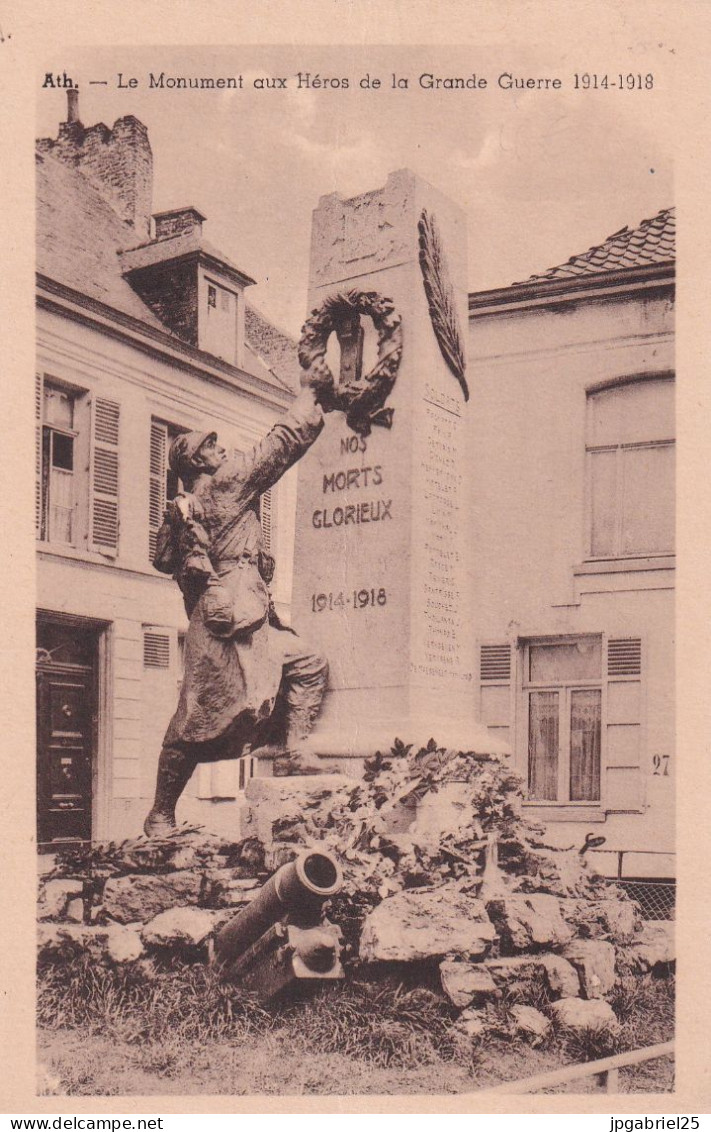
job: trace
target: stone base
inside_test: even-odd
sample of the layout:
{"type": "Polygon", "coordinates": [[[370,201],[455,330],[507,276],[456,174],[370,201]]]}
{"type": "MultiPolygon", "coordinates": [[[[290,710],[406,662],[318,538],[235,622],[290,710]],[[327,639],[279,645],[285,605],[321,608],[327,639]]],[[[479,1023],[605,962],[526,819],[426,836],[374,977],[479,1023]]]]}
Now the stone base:
{"type": "Polygon", "coordinates": [[[384,754],[389,753],[396,738],[417,748],[427,745],[433,737],[439,746],[461,751],[504,756],[510,755],[510,749],[506,743],[475,718],[440,715],[434,712],[423,714],[413,711],[399,712],[380,718],[371,718],[367,712],[351,717],[347,724],[340,722],[332,709],[320,720],[306,742],[306,747],[311,754],[352,764],[372,757],[378,751],[384,754]]]}
{"type": "Polygon", "coordinates": [[[255,778],[268,778],[279,777],[282,781],[286,778],[300,782],[310,779],[336,774],[354,779],[362,778],[364,771],[364,759],[337,755],[333,756],[325,756],[320,751],[316,752],[305,743],[304,748],[309,755],[316,755],[323,768],[323,774],[311,776],[297,775],[276,775],[274,770],[275,758],[274,754],[264,755],[258,748],[251,756],[255,761],[255,778]]]}

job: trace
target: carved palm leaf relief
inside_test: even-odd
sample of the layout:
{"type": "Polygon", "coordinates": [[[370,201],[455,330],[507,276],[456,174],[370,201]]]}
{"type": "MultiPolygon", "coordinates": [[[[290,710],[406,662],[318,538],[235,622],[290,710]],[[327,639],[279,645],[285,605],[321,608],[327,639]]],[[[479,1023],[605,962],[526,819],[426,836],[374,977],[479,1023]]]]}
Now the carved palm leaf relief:
{"type": "Polygon", "coordinates": [[[449,368],[461,386],[465,400],[469,401],[469,390],[465,375],[466,366],[453,285],[449,275],[439,230],[434,216],[423,210],[418,224],[419,238],[419,260],[433,328],[442,354],[449,368]]]}

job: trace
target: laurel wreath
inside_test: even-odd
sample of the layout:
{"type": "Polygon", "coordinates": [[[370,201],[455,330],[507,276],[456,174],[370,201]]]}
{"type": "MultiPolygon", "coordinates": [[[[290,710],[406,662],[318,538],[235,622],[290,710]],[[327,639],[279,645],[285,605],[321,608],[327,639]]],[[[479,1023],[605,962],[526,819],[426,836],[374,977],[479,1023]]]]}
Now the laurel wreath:
{"type": "Polygon", "coordinates": [[[299,362],[303,369],[314,372],[328,387],[319,399],[325,412],[342,411],[350,428],[361,436],[368,436],[373,425],[391,428],[394,410],[383,406],[394,385],[400,365],[403,344],[401,318],[390,299],[377,292],[350,290],[327,297],[319,307],[313,310],[303,327],[298,347],[299,362]],[[371,371],[358,380],[337,384],[324,358],[330,336],[355,321],[361,315],[370,316],[378,336],[378,351],[377,362],[371,371]]]}

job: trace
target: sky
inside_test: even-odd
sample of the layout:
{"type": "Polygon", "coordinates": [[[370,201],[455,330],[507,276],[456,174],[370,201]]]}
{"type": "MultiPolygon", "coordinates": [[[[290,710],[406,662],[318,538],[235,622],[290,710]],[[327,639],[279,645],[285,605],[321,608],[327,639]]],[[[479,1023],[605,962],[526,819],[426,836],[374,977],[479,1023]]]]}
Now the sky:
{"type": "MultiPolygon", "coordinates": [[[[655,63],[654,89],[574,90],[575,63],[539,49],[522,52],[499,48],[283,47],[86,49],[64,57],[64,69],[80,89],[80,117],[86,126],[132,113],[147,125],[154,158],[154,212],[194,204],[207,218],[204,236],[257,282],[247,297],[277,324],[296,336],[306,314],[311,216],[320,196],[336,191],[347,197],[382,186],[391,170],[408,167],[460,203],[468,217],[469,288],[474,291],[509,285],[557,264],[672,204],[671,92],[666,85],[664,58],[655,63]],[[242,90],[150,89],[150,74],[167,76],[242,76],[242,90]],[[487,89],[423,89],[419,75],[487,79],[487,89]],[[504,90],[498,84],[499,75],[509,73],[518,78],[561,78],[562,89],[504,90]],[[297,87],[297,74],[340,80],[342,86],[297,87]],[[255,79],[286,79],[286,89],[256,89],[255,79]],[[392,87],[392,75],[408,80],[408,87],[392,87]]],[[[56,136],[58,123],[66,117],[66,96],[63,90],[45,86],[37,92],[37,136],[56,136]]],[[[610,83],[619,79],[607,58],[607,72],[610,83]]],[[[650,65],[645,55],[643,82],[650,65]]],[[[621,70],[630,74],[629,57],[621,70]]]]}

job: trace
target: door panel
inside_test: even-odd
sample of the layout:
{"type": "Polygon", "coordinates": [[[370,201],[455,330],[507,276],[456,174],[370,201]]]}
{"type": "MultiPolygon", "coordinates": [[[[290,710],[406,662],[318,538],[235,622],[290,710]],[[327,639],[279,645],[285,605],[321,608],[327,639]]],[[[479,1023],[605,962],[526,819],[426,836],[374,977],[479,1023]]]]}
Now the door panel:
{"type": "Polygon", "coordinates": [[[41,842],[69,839],[91,839],[92,781],[93,681],[91,670],[70,671],[45,667],[38,671],[38,838],[41,842]]]}

